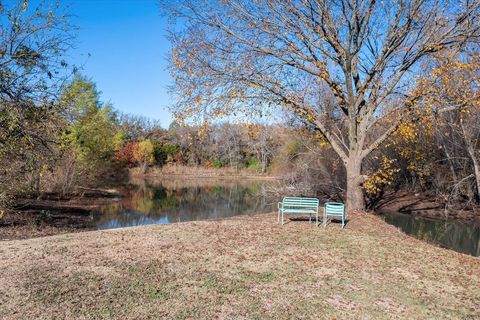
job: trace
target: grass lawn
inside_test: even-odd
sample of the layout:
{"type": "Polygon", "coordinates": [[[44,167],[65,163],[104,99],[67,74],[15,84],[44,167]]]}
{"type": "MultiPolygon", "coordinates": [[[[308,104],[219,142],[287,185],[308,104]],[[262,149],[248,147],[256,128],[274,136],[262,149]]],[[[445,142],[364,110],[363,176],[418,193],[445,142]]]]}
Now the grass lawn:
{"type": "Polygon", "coordinates": [[[338,224],[331,224],[326,230],[303,221],[290,222],[282,226],[277,225],[275,213],[250,217],[239,217],[223,220],[161,225],[79,233],[32,239],[0,242],[0,319],[157,319],[161,318],[190,319],[292,319],[296,318],[327,319],[446,319],[480,319],[480,259],[435,247],[409,237],[372,215],[354,215],[343,231],[338,224]]]}

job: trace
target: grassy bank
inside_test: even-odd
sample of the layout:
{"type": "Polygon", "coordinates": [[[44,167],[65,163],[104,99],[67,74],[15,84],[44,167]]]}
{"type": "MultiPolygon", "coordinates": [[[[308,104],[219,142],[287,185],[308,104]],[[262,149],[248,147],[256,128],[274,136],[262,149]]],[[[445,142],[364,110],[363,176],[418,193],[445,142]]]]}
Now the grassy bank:
{"type": "Polygon", "coordinates": [[[241,169],[236,169],[231,167],[213,168],[208,168],[200,166],[165,165],[161,167],[151,167],[144,173],[141,168],[133,168],[129,169],[129,174],[131,178],[152,178],[165,177],[169,178],[176,177],[213,178],[240,178],[263,179],[280,179],[278,177],[260,173],[255,170],[245,168],[241,169]]]}
{"type": "Polygon", "coordinates": [[[0,243],[0,295],[0,318],[16,319],[35,318],[113,318],[126,319],[189,318],[193,319],[230,318],[273,318],[278,319],[317,318],[396,318],[421,319],[456,318],[472,319],[480,316],[480,259],[432,246],[407,236],[372,215],[354,215],[343,231],[334,223],[325,230],[299,220],[278,227],[275,214],[250,217],[240,217],[224,220],[162,225],[80,233],[0,243]]]}

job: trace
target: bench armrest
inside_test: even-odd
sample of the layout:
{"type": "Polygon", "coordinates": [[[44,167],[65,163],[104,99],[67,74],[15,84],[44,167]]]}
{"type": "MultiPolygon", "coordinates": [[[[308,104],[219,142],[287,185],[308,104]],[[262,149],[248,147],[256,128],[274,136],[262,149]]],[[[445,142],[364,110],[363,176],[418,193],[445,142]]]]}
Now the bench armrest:
{"type": "Polygon", "coordinates": [[[279,209],[283,208],[282,207],[282,202],[278,202],[277,207],[279,209]]]}

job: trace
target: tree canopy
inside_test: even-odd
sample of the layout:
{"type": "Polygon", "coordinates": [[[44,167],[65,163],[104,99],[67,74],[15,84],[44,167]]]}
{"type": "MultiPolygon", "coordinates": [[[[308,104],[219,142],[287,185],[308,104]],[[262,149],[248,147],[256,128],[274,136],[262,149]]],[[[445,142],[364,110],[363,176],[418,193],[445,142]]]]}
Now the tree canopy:
{"type": "Polygon", "coordinates": [[[300,118],[305,124],[323,135],[344,163],[347,173],[347,206],[351,209],[363,209],[365,205],[361,186],[366,178],[362,173],[362,161],[392,134],[402,122],[417,99],[409,95],[421,67],[419,63],[434,54],[479,38],[479,3],[474,1],[420,0],[361,1],[357,0],[243,1],[230,0],[219,2],[186,0],[171,6],[165,5],[173,19],[170,36],[173,46],[171,53],[171,70],[175,80],[173,92],[178,95],[174,110],[179,118],[201,118],[240,114],[262,114],[270,108],[279,108],[300,118]],[[384,120],[387,116],[396,120],[387,124],[384,120]]]}
{"type": "Polygon", "coordinates": [[[58,131],[57,125],[60,120],[57,108],[54,104],[60,88],[71,71],[70,67],[64,59],[65,52],[71,47],[75,29],[70,23],[68,14],[59,6],[40,3],[35,6],[26,0],[21,1],[0,1],[0,208],[9,195],[24,189],[30,179],[25,178],[34,172],[38,172],[51,158],[56,135],[58,131]]]}

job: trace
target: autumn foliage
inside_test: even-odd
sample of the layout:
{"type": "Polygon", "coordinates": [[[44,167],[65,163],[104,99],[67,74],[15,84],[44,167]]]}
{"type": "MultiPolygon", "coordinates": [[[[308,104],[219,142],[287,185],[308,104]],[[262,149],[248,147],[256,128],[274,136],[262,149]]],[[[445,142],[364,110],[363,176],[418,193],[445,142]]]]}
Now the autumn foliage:
{"type": "Polygon", "coordinates": [[[134,167],[137,164],[135,158],[134,153],[135,149],[139,146],[137,141],[133,141],[128,143],[127,143],[123,146],[117,150],[113,158],[114,161],[119,164],[130,168],[134,167]]]}
{"type": "Polygon", "coordinates": [[[131,168],[137,166],[147,167],[154,163],[154,148],[152,142],[149,140],[139,141],[132,141],[127,143],[123,146],[117,150],[113,158],[114,161],[119,164],[131,168]]]}

